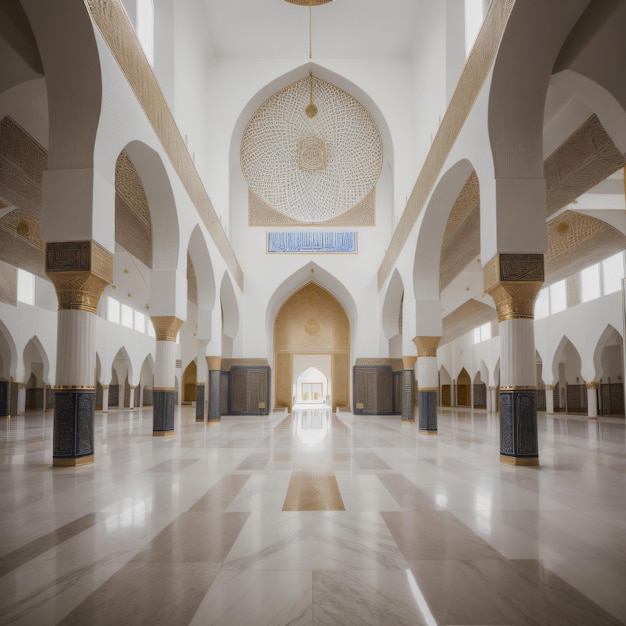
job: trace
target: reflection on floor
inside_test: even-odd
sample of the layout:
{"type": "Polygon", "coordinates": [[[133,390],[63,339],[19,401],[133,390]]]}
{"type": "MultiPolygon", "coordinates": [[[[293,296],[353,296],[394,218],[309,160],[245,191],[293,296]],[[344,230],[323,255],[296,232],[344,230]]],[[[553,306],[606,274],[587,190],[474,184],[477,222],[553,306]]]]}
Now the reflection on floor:
{"type": "Polygon", "coordinates": [[[82,468],[51,468],[52,415],[35,413],[0,422],[0,623],[33,625],[208,624],[276,625],[280,624],[573,625],[595,626],[626,623],[626,449],[624,419],[590,421],[577,417],[540,417],[540,468],[500,465],[497,416],[462,410],[442,410],[438,436],[421,436],[413,423],[402,423],[398,417],[335,415],[321,408],[308,408],[288,416],[224,418],[221,423],[196,424],[193,407],[182,407],[172,439],[153,438],[151,410],[117,411],[96,415],[96,464],[82,468]]]}

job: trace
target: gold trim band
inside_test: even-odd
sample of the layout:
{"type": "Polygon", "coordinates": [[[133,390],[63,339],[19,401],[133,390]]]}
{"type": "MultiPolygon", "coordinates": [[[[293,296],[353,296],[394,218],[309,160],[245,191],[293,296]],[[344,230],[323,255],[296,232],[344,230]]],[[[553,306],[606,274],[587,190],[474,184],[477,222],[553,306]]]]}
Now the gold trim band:
{"type": "Polygon", "coordinates": [[[418,385],[418,392],[438,392],[440,388],[436,387],[419,387],[418,385]]]}
{"type": "Polygon", "coordinates": [[[153,392],[156,391],[177,391],[177,388],[175,387],[153,387],[153,392]]]}
{"type": "Polygon", "coordinates": [[[153,433],[152,433],[154,437],[166,437],[173,436],[175,433],[174,429],[170,431],[153,431],[153,433]]]}
{"type": "Polygon", "coordinates": [[[78,391],[83,390],[89,391],[90,390],[95,390],[95,386],[89,386],[69,385],[57,385],[49,387],[54,390],[74,390],[78,391]]]}
{"type": "Polygon", "coordinates": [[[500,462],[507,465],[520,466],[539,466],[539,457],[512,457],[504,455],[500,455],[500,462]]]}
{"type": "Polygon", "coordinates": [[[94,454],[86,456],[75,458],[53,458],[53,467],[76,467],[95,463],[94,462],[94,454]]]}
{"type": "Polygon", "coordinates": [[[587,382],[586,384],[586,388],[589,389],[595,389],[597,390],[599,386],[599,383],[597,382],[591,381],[593,382],[587,382]]]}
{"type": "Polygon", "coordinates": [[[535,390],[538,388],[535,386],[503,386],[499,388],[501,392],[504,391],[510,391],[529,390],[535,390]]]}
{"type": "Polygon", "coordinates": [[[428,436],[437,435],[439,431],[435,430],[425,430],[419,429],[419,434],[428,435],[428,436]]]}

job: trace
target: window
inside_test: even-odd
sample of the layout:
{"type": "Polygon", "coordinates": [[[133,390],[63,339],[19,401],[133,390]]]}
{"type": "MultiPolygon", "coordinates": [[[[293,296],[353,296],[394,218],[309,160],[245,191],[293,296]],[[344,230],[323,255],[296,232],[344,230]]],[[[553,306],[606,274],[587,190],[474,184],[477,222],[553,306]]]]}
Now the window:
{"type": "Polygon", "coordinates": [[[146,320],[145,316],[141,313],[135,310],[134,315],[134,326],[137,331],[144,333],[146,332],[146,320]]]}
{"type": "Polygon", "coordinates": [[[137,0],[137,35],[146,56],[152,66],[154,63],[154,9],[153,0],[137,0]]]}
{"type": "Polygon", "coordinates": [[[600,279],[600,267],[598,263],[581,271],[581,298],[582,302],[588,302],[601,296],[600,279]]]}
{"type": "Polygon", "coordinates": [[[483,0],[465,0],[465,41],[466,57],[469,55],[482,25],[484,17],[483,6],[483,0]]]}
{"type": "Polygon", "coordinates": [[[121,307],[121,324],[126,327],[133,328],[133,310],[130,306],[122,304],[121,307]]]}
{"type": "Polygon", "coordinates": [[[35,276],[27,271],[18,268],[17,298],[18,302],[33,305],[35,304],[35,276]]]}
{"type": "Polygon", "coordinates": [[[565,279],[550,286],[550,310],[551,314],[561,312],[567,308],[566,285],[565,279]]]}
{"type": "Polygon", "coordinates": [[[602,274],[604,291],[604,295],[616,292],[621,290],[621,283],[624,276],[624,266],[623,253],[621,252],[611,257],[610,257],[602,262],[602,274]]]}
{"type": "Polygon", "coordinates": [[[120,303],[115,299],[109,296],[107,298],[107,319],[112,322],[119,324],[120,322],[120,303]]]}
{"type": "Polygon", "coordinates": [[[534,315],[535,319],[541,319],[546,317],[550,314],[550,310],[549,289],[544,287],[539,293],[535,303],[535,311],[534,315]]]}
{"type": "Polygon", "coordinates": [[[479,343],[491,339],[491,323],[489,322],[481,326],[474,329],[474,344],[479,343]]]}

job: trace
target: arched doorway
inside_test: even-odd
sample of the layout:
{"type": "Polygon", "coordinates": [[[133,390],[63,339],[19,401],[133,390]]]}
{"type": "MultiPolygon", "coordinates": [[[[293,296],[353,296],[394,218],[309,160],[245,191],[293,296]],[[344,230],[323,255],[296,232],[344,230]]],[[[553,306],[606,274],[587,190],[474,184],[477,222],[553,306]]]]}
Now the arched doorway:
{"type": "Polygon", "coordinates": [[[471,403],[470,387],[471,383],[471,379],[469,373],[463,368],[459,374],[457,380],[457,406],[462,407],[469,407],[471,403]]]}
{"type": "Polygon", "coordinates": [[[191,361],[183,373],[183,395],[182,404],[189,404],[196,401],[196,391],[197,367],[195,361],[191,361]]]}
{"type": "Polygon", "coordinates": [[[296,381],[294,392],[295,403],[300,404],[325,404],[330,396],[329,377],[323,372],[331,369],[331,359],[329,355],[294,355],[294,377],[296,381]],[[298,374],[297,360],[301,360],[305,362],[310,362],[313,356],[315,360],[322,360],[327,363],[322,364],[323,369],[313,366],[309,366],[298,374]]]}
{"type": "MultiPolygon", "coordinates": [[[[321,355],[326,355],[330,362],[329,400],[334,411],[337,406],[350,406],[349,384],[350,368],[350,326],[347,314],[337,299],[315,282],[311,281],[291,296],[282,306],[276,316],[274,325],[275,385],[275,405],[286,406],[291,412],[294,401],[294,358],[296,363],[305,364],[308,356],[309,360],[307,367],[317,367],[321,372],[325,369],[315,364],[321,355]]],[[[306,367],[299,366],[299,371],[304,371],[306,367]]]]}

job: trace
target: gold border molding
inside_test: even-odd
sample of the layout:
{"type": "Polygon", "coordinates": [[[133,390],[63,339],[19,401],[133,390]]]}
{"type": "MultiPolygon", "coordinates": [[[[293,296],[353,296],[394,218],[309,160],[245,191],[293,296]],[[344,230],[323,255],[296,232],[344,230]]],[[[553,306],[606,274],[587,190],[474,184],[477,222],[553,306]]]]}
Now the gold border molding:
{"type": "Polygon", "coordinates": [[[53,467],[75,467],[94,463],[94,454],[86,456],[75,458],[53,458],[53,467]]]}
{"type": "Polygon", "coordinates": [[[152,316],[151,320],[154,328],[157,341],[164,341],[175,342],[178,333],[184,321],[174,316],[152,316]]]}
{"type": "Polygon", "coordinates": [[[214,371],[221,370],[222,358],[221,356],[207,356],[206,358],[207,364],[209,371],[214,371]]]}
{"type": "Polygon", "coordinates": [[[587,382],[586,384],[586,388],[588,389],[597,390],[599,386],[599,383],[597,382],[591,381],[593,382],[587,382]]]}
{"type": "Polygon", "coordinates": [[[539,466],[539,457],[512,457],[501,455],[500,458],[500,462],[507,465],[520,466],[539,466]]]}
{"type": "Polygon", "coordinates": [[[439,336],[418,336],[413,339],[413,343],[416,345],[418,352],[418,358],[429,357],[437,357],[437,350],[441,337],[439,336]]]}

